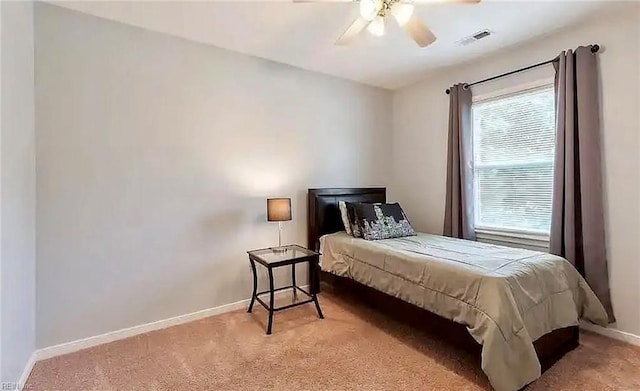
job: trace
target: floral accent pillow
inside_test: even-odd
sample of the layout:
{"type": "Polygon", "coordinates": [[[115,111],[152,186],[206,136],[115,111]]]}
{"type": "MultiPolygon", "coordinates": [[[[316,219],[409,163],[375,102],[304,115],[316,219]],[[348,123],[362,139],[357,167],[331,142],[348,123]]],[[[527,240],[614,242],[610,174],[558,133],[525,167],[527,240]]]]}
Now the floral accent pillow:
{"type": "Polygon", "coordinates": [[[417,235],[415,231],[408,220],[404,212],[398,203],[384,204],[356,203],[353,208],[358,226],[363,238],[367,240],[377,240],[417,235]]]}

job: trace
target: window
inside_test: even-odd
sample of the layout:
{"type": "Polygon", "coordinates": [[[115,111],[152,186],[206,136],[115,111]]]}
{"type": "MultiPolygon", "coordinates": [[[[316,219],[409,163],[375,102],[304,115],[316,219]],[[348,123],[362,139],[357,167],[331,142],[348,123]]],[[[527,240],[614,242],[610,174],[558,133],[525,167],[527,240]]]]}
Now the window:
{"type": "Polygon", "coordinates": [[[513,236],[528,239],[532,238],[548,242],[551,218],[553,171],[555,136],[555,102],[553,84],[474,102],[472,108],[473,128],[474,183],[476,230],[481,233],[500,233],[504,236],[513,236]]]}

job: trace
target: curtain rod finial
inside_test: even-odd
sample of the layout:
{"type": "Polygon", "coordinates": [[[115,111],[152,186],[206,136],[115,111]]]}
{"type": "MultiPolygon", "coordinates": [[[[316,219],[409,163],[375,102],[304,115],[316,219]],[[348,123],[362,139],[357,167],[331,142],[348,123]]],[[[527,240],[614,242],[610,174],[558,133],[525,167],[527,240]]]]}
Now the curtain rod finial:
{"type": "Polygon", "coordinates": [[[445,91],[446,94],[449,95],[451,91],[448,87],[445,91]]]}
{"type": "Polygon", "coordinates": [[[591,52],[593,53],[597,53],[599,51],[600,47],[598,44],[593,44],[591,47],[591,52]]]}

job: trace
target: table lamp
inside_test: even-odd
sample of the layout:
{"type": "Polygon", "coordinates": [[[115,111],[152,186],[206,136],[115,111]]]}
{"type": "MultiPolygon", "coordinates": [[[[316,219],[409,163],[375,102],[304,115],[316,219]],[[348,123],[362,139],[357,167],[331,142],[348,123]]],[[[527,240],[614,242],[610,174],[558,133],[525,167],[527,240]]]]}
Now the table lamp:
{"type": "Polygon", "coordinates": [[[267,220],[270,222],[278,222],[278,248],[272,250],[275,252],[284,252],[287,250],[282,248],[281,237],[282,225],[282,221],[288,221],[292,220],[291,207],[291,198],[268,198],[267,201],[267,220]]]}

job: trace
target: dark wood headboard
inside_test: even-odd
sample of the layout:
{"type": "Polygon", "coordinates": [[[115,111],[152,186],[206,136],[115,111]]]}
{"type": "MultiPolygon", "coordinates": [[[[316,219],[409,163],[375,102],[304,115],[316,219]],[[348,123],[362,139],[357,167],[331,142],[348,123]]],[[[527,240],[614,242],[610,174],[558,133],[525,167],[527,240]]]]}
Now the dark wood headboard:
{"type": "Polygon", "coordinates": [[[308,243],[308,248],[319,251],[319,238],[323,235],[345,230],[344,229],[338,205],[338,201],[357,202],[386,203],[386,188],[326,188],[324,189],[308,189],[308,219],[307,223],[308,243]]]}

